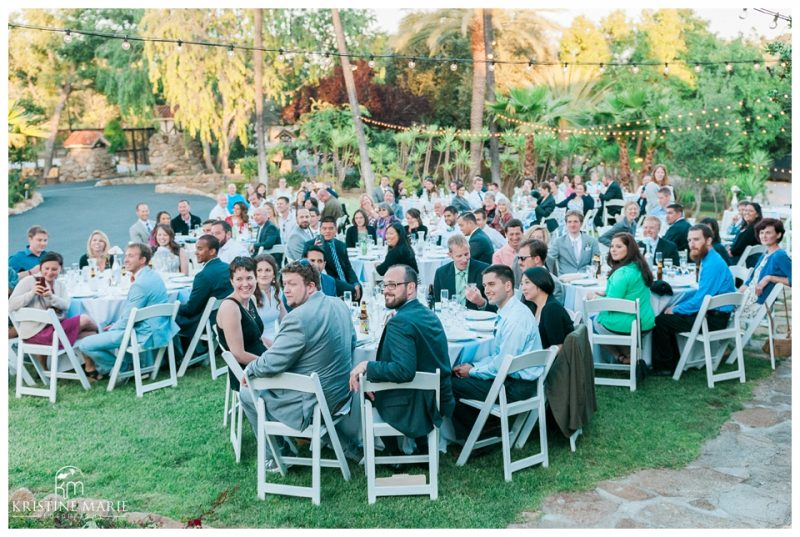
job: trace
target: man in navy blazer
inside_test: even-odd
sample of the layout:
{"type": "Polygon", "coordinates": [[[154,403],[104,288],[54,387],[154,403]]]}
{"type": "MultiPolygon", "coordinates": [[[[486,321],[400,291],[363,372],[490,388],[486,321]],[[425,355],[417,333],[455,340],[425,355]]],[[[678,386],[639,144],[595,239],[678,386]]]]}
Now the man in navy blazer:
{"type": "Polygon", "coordinates": [[[490,265],[492,261],[492,257],[494,253],[494,248],[492,243],[487,234],[478,227],[477,220],[473,213],[468,212],[459,216],[458,223],[460,229],[463,235],[469,238],[469,242],[471,258],[490,265]]]}
{"type": "Polygon", "coordinates": [[[472,310],[484,310],[495,311],[494,307],[489,304],[484,292],[482,281],[482,273],[489,265],[471,258],[470,248],[466,238],[461,235],[452,235],[448,241],[448,255],[453,261],[438,268],[435,273],[433,287],[433,298],[435,302],[439,302],[442,290],[447,290],[450,298],[455,297],[459,303],[472,310]],[[462,279],[461,283],[456,281],[457,271],[462,279]],[[476,284],[475,290],[469,288],[469,284],[476,284]],[[466,271],[466,278],[462,275],[466,271]]]}
{"type": "Polygon", "coordinates": [[[380,340],[375,361],[362,361],[351,371],[349,383],[351,391],[359,390],[359,375],[365,372],[367,380],[377,382],[407,383],[413,380],[417,372],[434,373],[438,368],[440,381],[440,402],[437,410],[434,392],[427,390],[385,390],[374,394],[375,407],[384,421],[408,437],[413,438],[425,437],[436,426],[440,426],[444,417],[451,417],[456,404],[452,390],[447,339],[442,325],[437,316],[417,300],[417,272],[405,265],[393,265],[384,275],[384,294],[386,306],[395,312],[387,323],[380,340]]]}
{"type": "Polygon", "coordinates": [[[170,224],[173,231],[177,234],[189,235],[191,230],[201,225],[201,219],[197,216],[190,213],[190,203],[186,200],[180,200],[178,203],[178,215],[172,219],[170,224]]]}
{"type": "Polygon", "coordinates": [[[688,233],[691,226],[688,221],[684,218],[684,207],[676,203],[668,206],[666,212],[666,221],[670,225],[663,237],[675,244],[676,248],[680,251],[684,251],[688,250],[688,233]]]}
{"type": "MultiPolygon", "coordinates": [[[[604,192],[599,195],[600,202],[600,206],[595,216],[594,221],[595,227],[603,227],[603,210],[606,201],[615,200],[623,200],[624,198],[622,189],[618,182],[606,176],[602,177],[602,183],[606,188],[604,192]]],[[[622,211],[621,207],[610,207],[607,212],[609,216],[617,215],[622,211]]]]}
{"type": "Polygon", "coordinates": [[[654,262],[655,260],[655,253],[661,253],[663,259],[672,259],[675,266],[679,266],[680,260],[679,254],[676,245],[662,236],[660,239],[658,235],[661,227],[661,222],[660,218],[653,216],[647,216],[644,220],[642,227],[644,238],[639,244],[643,254],[650,253],[654,262]]]}
{"type": "MultiPolygon", "coordinates": [[[[176,321],[180,329],[180,338],[184,349],[186,349],[197,328],[199,321],[210,297],[220,300],[233,293],[227,264],[218,258],[219,241],[211,234],[200,236],[196,244],[196,255],[198,263],[204,263],[203,269],[195,275],[189,300],[180,305],[176,321]]],[[[215,321],[215,316],[210,320],[215,321]]]]}
{"type": "MultiPolygon", "coordinates": [[[[135,308],[139,309],[169,302],[165,284],[159,275],[147,266],[152,256],[149,246],[139,243],[132,243],[127,246],[125,254],[125,268],[132,273],[133,282],[121,315],[115,322],[108,325],[99,333],[79,340],[77,347],[86,357],[94,362],[99,373],[108,374],[114,366],[117,351],[122,341],[131,312],[135,308]]],[[[138,322],[134,327],[139,344],[145,349],[163,347],[178,331],[178,326],[170,318],[158,317],[138,322]]],[[[131,359],[127,357],[121,371],[128,371],[131,366],[131,359]]],[[[144,362],[152,359],[152,353],[146,353],[143,357],[144,362]]],[[[143,363],[141,367],[148,367],[153,363],[143,363]]]]}
{"type": "MultiPolygon", "coordinates": [[[[258,234],[253,249],[253,253],[257,254],[261,248],[268,250],[281,243],[280,230],[273,222],[269,220],[266,206],[255,208],[253,214],[254,220],[259,227],[258,234]]],[[[272,254],[275,259],[278,266],[280,267],[282,262],[282,254],[272,254]]]]}
{"type": "Polygon", "coordinates": [[[345,243],[335,238],[336,232],[336,221],[331,217],[322,218],[320,226],[320,236],[312,240],[306,242],[304,249],[303,256],[311,245],[321,246],[325,254],[325,272],[337,280],[337,293],[339,289],[352,291],[354,300],[359,301],[361,294],[361,285],[349,259],[345,243]]]}

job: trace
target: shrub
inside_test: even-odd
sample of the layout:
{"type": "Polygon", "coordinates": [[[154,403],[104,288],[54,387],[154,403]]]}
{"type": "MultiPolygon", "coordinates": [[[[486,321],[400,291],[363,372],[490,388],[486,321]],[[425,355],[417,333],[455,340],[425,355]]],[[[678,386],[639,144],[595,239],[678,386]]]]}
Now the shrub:
{"type": "Polygon", "coordinates": [[[31,197],[37,186],[36,176],[31,175],[23,178],[20,169],[11,169],[8,175],[8,207],[11,208],[17,203],[31,197]]]}

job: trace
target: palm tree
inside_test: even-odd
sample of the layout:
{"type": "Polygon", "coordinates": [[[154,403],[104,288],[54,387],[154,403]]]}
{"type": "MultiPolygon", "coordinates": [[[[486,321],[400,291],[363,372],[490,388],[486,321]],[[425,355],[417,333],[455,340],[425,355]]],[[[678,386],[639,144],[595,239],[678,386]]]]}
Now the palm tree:
{"type": "Polygon", "coordinates": [[[9,101],[8,112],[8,147],[14,149],[22,149],[28,142],[28,137],[39,138],[44,138],[48,136],[48,131],[40,125],[34,124],[33,119],[16,101],[9,101]]]}
{"type": "MultiPolygon", "coordinates": [[[[628,123],[646,119],[646,112],[648,105],[648,97],[646,89],[636,88],[628,88],[610,95],[606,100],[603,110],[613,117],[612,121],[616,123],[628,123]]],[[[632,185],[632,177],[628,144],[632,136],[626,134],[622,133],[614,136],[619,146],[619,179],[622,187],[630,191],[632,185]]]]}
{"type": "Polygon", "coordinates": [[[268,184],[266,152],[265,151],[263,104],[263,50],[263,18],[264,16],[262,7],[254,10],[255,28],[255,33],[253,57],[254,66],[255,104],[256,121],[255,122],[258,169],[258,182],[268,184]]]}

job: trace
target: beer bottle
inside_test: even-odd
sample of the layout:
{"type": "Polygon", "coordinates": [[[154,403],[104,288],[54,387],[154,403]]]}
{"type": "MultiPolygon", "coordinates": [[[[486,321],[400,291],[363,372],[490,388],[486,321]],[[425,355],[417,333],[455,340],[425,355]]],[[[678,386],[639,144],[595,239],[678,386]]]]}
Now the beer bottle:
{"type": "Polygon", "coordinates": [[[359,315],[360,327],[359,325],[360,331],[364,334],[369,334],[369,322],[367,309],[367,305],[366,301],[362,301],[360,307],[360,317],[359,315]]]}
{"type": "Polygon", "coordinates": [[[657,280],[662,280],[663,278],[663,261],[659,261],[657,264],[657,280]]]}
{"type": "Polygon", "coordinates": [[[601,260],[599,255],[595,254],[593,257],[593,263],[595,266],[596,274],[596,278],[599,278],[601,275],[601,260]]]}

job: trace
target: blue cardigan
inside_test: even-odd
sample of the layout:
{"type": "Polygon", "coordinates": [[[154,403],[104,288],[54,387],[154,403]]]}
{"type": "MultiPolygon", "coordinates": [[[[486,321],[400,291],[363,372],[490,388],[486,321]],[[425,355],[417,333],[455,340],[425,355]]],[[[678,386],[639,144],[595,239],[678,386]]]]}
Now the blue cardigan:
{"type": "MultiPolygon", "coordinates": [[[[791,259],[783,249],[778,249],[764,260],[766,254],[762,254],[757,263],[756,268],[763,260],[765,264],[760,273],[760,277],[770,276],[787,277],[791,287],[792,276],[791,271],[791,259]]],[[[757,304],[763,304],[775,285],[775,282],[770,282],[765,288],[757,300],[757,304]]],[[[753,278],[752,274],[745,283],[749,287],[753,278]]]]}

